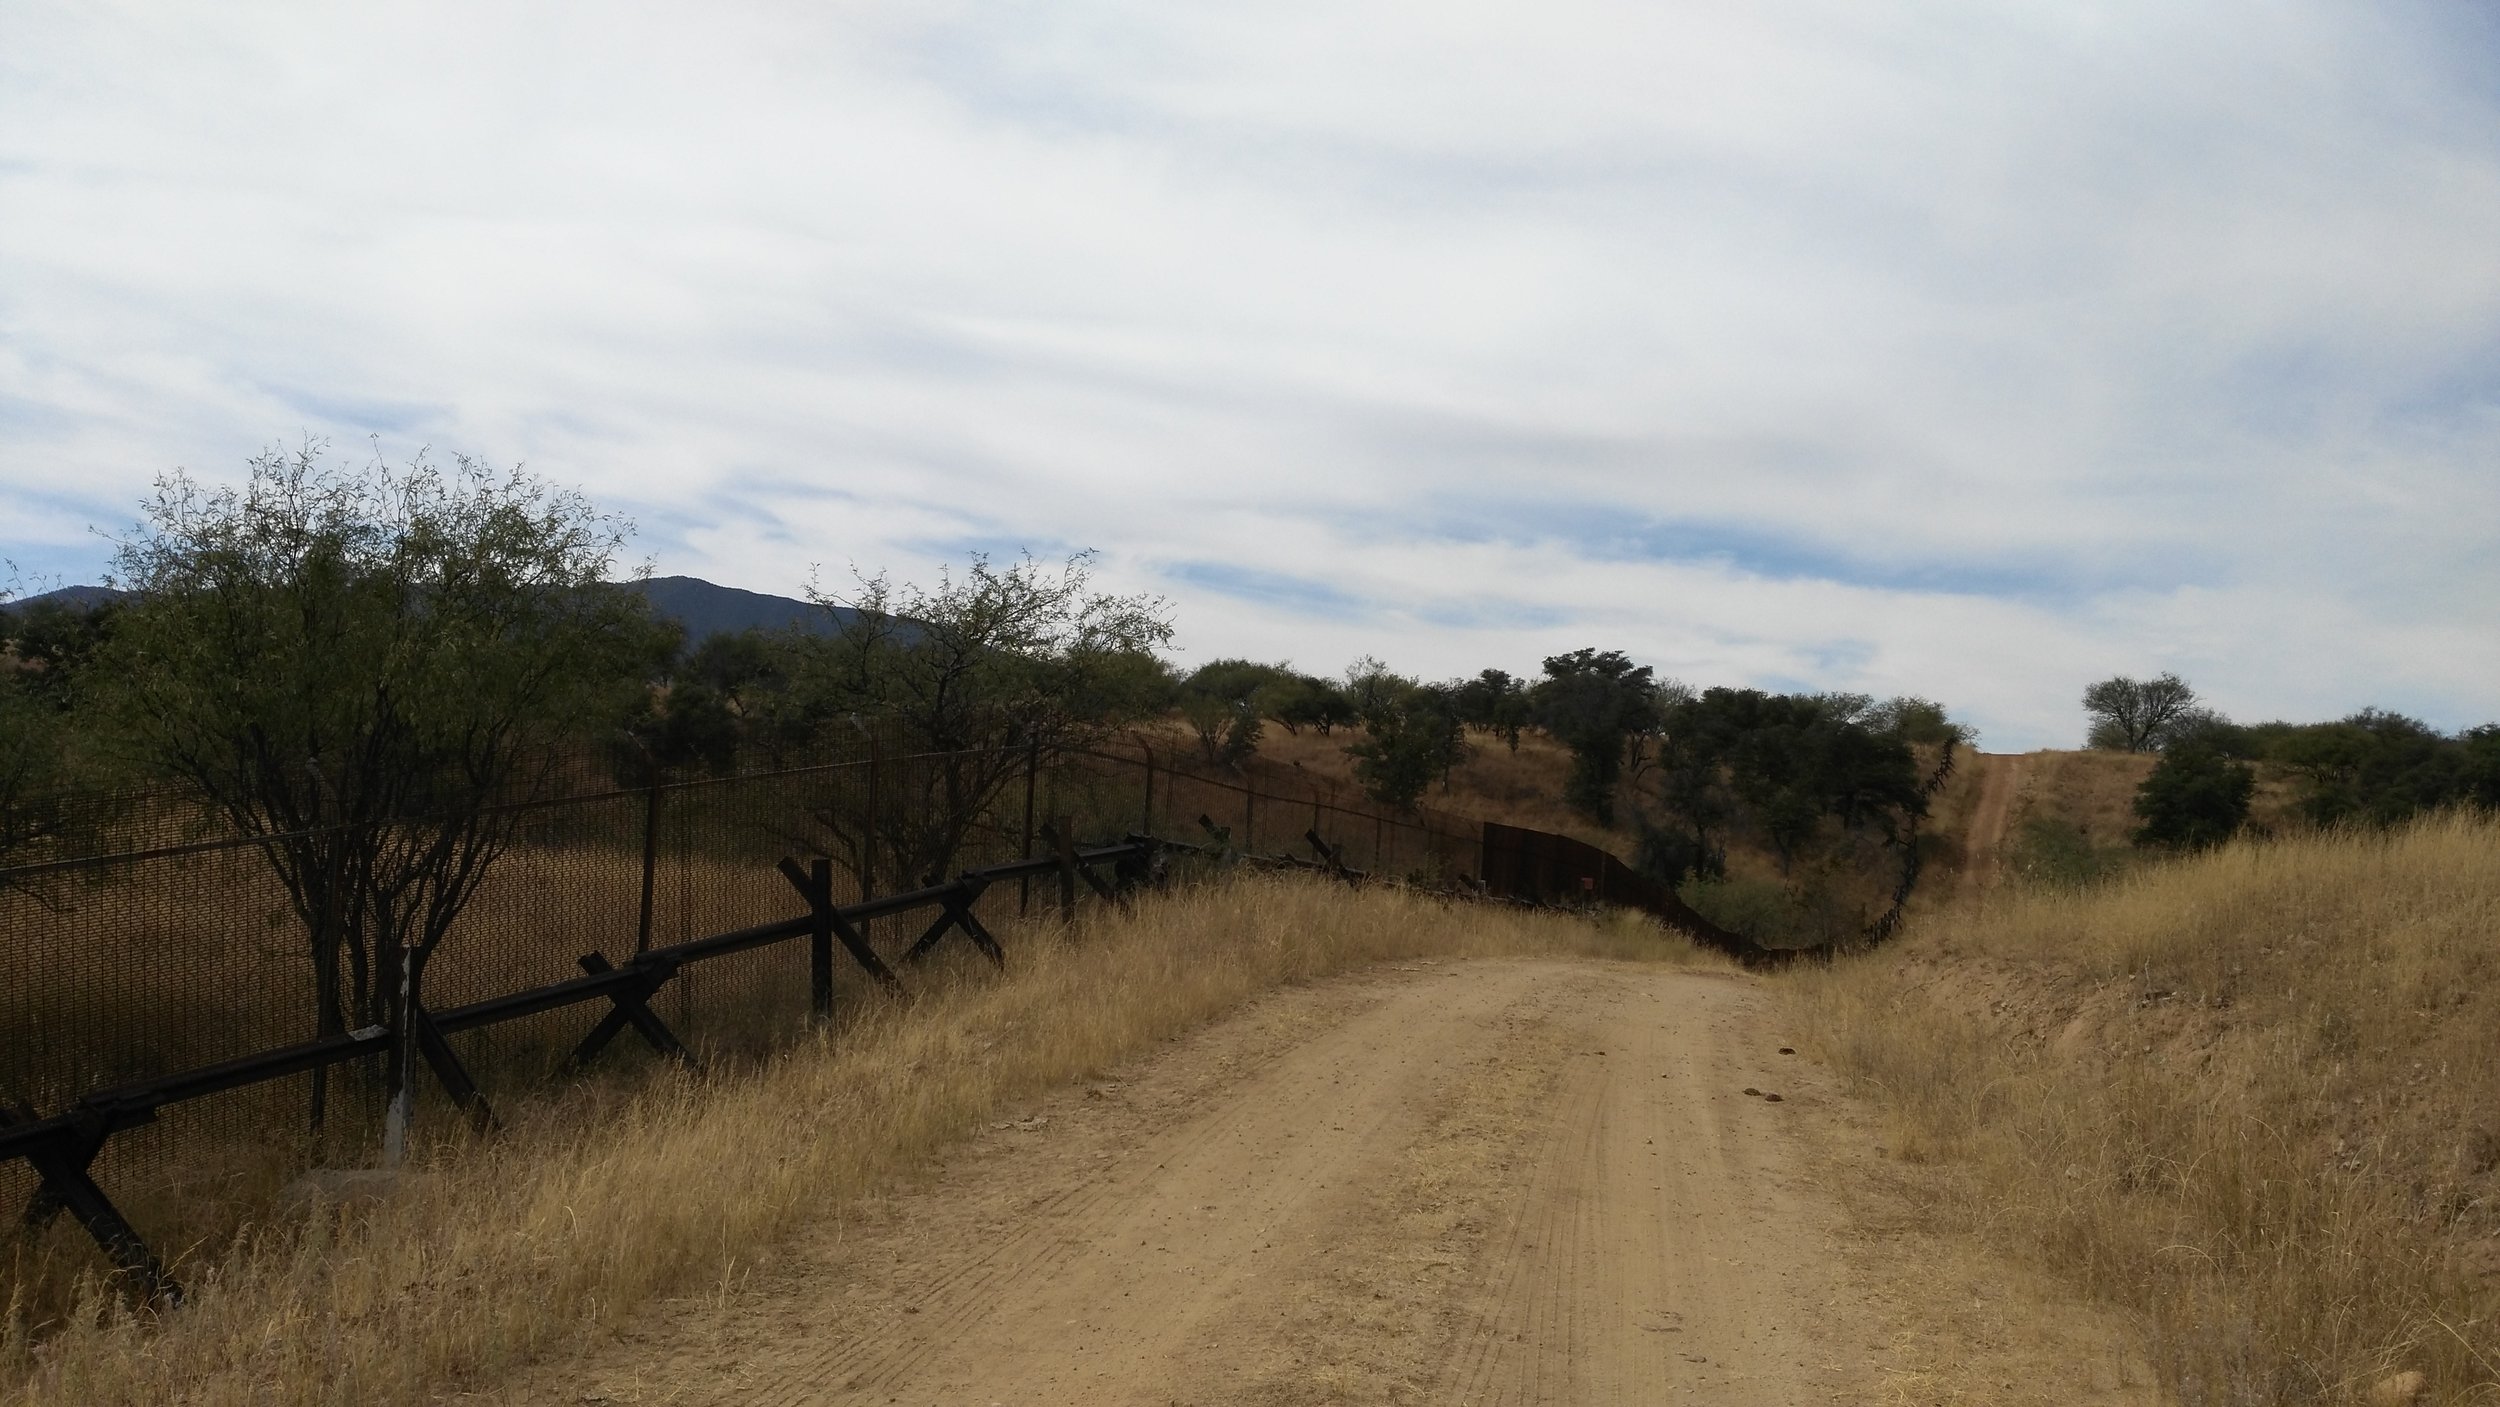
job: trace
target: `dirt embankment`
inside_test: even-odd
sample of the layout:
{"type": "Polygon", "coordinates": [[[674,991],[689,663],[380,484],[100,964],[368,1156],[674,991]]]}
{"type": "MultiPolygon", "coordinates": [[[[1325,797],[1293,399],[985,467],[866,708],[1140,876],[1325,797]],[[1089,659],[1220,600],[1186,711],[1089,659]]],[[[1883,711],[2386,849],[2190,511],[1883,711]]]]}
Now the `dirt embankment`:
{"type": "Polygon", "coordinates": [[[1960,837],[1965,858],[1959,882],[1962,893],[1968,896],[2001,880],[2015,803],[2029,758],[2023,755],[1986,754],[1974,751],[1966,754],[1964,765],[1975,772],[1977,790],[1960,837]]]}
{"type": "Polygon", "coordinates": [[[1006,1119],[911,1191],[808,1237],[740,1282],[656,1309],[481,1396],[510,1403],[1281,1403],[1618,1404],[1687,1401],[1777,1407],[1971,1390],[1995,1401],[2110,1401],[2131,1372],[2109,1344],[2062,1342],[2055,1371],[2042,1373],[2037,1336],[2003,1332],[2004,1289],[1987,1290],[1993,1328],[1961,1325],[1982,1288],[1946,1248],[1871,1210],[1877,1133],[1814,1070],[1779,1050],[1772,1004],[1752,979],[1595,962],[1421,963],[1281,994],[1152,1058],[1006,1119]]]}

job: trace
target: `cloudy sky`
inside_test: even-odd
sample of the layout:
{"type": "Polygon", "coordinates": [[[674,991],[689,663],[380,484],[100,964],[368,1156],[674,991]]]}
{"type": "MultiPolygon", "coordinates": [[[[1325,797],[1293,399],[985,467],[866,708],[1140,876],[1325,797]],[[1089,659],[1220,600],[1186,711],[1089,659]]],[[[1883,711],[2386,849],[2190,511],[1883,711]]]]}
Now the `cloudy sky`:
{"type": "Polygon", "coordinates": [[[31,581],[93,581],[154,475],[231,479],[258,448],[312,434],[356,455],[462,451],[528,466],[633,517],[653,568],[781,593],[857,564],[919,578],[972,552],[1101,550],[1100,580],[1172,599],[1186,660],[1242,653],[1332,672],[1362,652],[1435,677],[1610,646],[1688,681],[1939,696],[1999,750],[2075,743],[2085,681],[2175,668],[2236,717],[2325,717],[2375,702],[2455,727],[2500,716],[2500,17],[2490,3],[2116,3],[1332,4],[66,5],[0,0],[0,551],[31,581]]]}

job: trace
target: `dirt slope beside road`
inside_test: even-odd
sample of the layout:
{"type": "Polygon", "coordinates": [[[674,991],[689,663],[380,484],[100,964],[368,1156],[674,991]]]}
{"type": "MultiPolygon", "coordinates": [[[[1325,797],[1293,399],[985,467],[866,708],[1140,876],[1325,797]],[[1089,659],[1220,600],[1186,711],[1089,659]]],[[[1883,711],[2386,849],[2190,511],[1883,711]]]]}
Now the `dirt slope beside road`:
{"type": "Polygon", "coordinates": [[[1993,885],[2002,878],[2007,838],[2014,804],[2027,759],[2024,755],[1983,754],[1975,751],[1967,754],[1968,764],[1979,769],[1978,791],[1963,840],[1965,858],[1960,885],[1965,895],[1993,885]]]}
{"type": "Polygon", "coordinates": [[[1602,963],[1417,964],[1282,994],[1139,1065],[1003,1123],[921,1187],[817,1236],[737,1285],[664,1307],[484,1395],[507,1402],[796,1404],[1289,1403],[1615,1404],[1700,1401],[1746,1407],[1881,1400],[1901,1381],[1899,1307],[1844,1249],[1858,1233],[1831,1185],[1834,1130],[1851,1127],[1832,1093],[1776,1045],[1763,993],[1749,978],[1602,963]]]}

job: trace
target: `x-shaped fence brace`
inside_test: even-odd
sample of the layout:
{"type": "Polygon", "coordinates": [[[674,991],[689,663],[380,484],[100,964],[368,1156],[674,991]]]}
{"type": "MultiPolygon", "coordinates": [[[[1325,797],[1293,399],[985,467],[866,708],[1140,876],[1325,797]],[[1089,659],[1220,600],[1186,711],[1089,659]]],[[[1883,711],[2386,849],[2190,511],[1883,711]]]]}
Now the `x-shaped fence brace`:
{"type": "Polygon", "coordinates": [[[1054,824],[1044,824],[1041,835],[1053,847],[1064,886],[1072,879],[1082,879],[1099,897],[1126,912],[1131,908],[1126,895],[1105,881],[1083,862],[1073,848],[1072,841],[1054,824]]]}
{"type": "Polygon", "coordinates": [[[1356,886],[1369,881],[1371,872],[1350,868],[1344,861],[1340,849],[1324,840],[1315,826],[1306,830],[1303,838],[1312,848],[1317,859],[1306,859],[1288,852],[1270,856],[1233,849],[1231,828],[1217,824],[1210,816],[1202,813],[1196,822],[1213,842],[1211,849],[1222,863],[1248,863],[1270,868],[1316,870],[1356,886]]]}
{"type": "Polygon", "coordinates": [[[1005,956],[1002,946],[973,912],[973,906],[988,886],[989,880],[961,882],[941,900],[942,912],[904,953],[905,961],[920,962],[954,928],[961,928],[969,940],[998,967],[1005,968],[1005,956]]]}
{"type": "MultiPolygon", "coordinates": [[[[936,906],[940,915],[905,952],[905,961],[920,961],[951,931],[959,929],[993,963],[1005,967],[1004,948],[973,911],[985,890],[1002,880],[1059,871],[1065,889],[1080,879],[1108,902],[1128,907],[1127,888],[1151,873],[1162,842],[1140,835],[1109,845],[1079,849],[1051,831],[1054,855],[967,871],[953,881],[839,907],[832,902],[830,863],[785,860],[777,867],[809,907],[805,915],[643,952],[618,965],[596,951],[577,959],[584,975],[444,1011],[409,1002],[416,1048],[438,1084],[482,1134],[499,1127],[492,1108],[447,1041],[448,1035],[603,998],[610,1007],[575,1047],[565,1068],[583,1069],[629,1027],[662,1057],[692,1066],[697,1058],[651,1007],[652,1000],[686,965],[806,936],[811,938],[811,1009],[819,1019],[831,1015],[832,946],[837,941],[883,990],[900,990],[900,981],[868,942],[860,925],[879,918],[936,906]],[[1106,883],[1093,867],[1113,863],[1118,883],[1106,883]]],[[[389,1027],[373,1026],[86,1095],[61,1115],[39,1116],[31,1109],[0,1103],[0,1161],[25,1158],[41,1181],[21,1218],[27,1229],[40,1229],[63,1211],[75,1218],[147,1302],[168,1307],[179,1303],[183,1292],[164,1264],[94,1179],[92,1165],[112,1134],[154,1122],[161,1107],[388,1052],[395,1040],[389,1027]]]]}

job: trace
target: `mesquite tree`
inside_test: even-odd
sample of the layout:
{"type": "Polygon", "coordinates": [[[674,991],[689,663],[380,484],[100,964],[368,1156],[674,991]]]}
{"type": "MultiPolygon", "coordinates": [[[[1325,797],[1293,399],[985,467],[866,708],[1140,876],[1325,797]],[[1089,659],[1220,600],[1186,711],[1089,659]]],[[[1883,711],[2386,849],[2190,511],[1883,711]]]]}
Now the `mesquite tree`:
{"type": "Polygon", "coordinates": [[[625,528],[574,494],[461,457],[448,470],[432,464],[341,466],[317,443],[252,459],[242,486],[207,487],[178,472],[161,481],[117,555],[119,583],[134,593],[95,671],[101,701],[138,762],[185,785],[209,811],[262,846],[308,941],[322,1035],[395,1018],[396,985],[385,978],[397,949],[432,955],[510,840],[516,815],[504,804],[529,797],[547,781],[559,740],[624,718],[640,695],[654,632],[642,598],[603,581],[625,528]]]}
{"type": "MultiPolygon", "coordinates": [[[[0,868],[57,834],[62,825],[66,724],[41,688],[41,676],[23,661],[15,636],[16,616],[0,611],[0,868]]],[[[0,591],[0,606],[6,606],[6,593],[0,591]]]]}
{"type": "Polygon", "coordinates": [[[1198,668],[1181,681],[1178,692],[1180,713],[1200,744],[1201,753],[1209,765],[1236,769],[1257,752],[1266,719],[1275,711],[1278,695],[1300,683],[1287,668],[1241,659],[1218,659],[1198,668]]]}
{"type": "Polygon", "coordinates": [[[1907,743],[1883,721],[1869,723],[1867,699],[1850,695],[1771,695],[1758,690],[1713,688],[1673,704],[1664,719],[1654,794],[1670,826],[1647,837],[1645,848],[1668,880],[1724,875],[1726,842],[1733,833],[1755,837],[1776,856],[1784,874],[1809,848],[1865,833],[1879,837],[1887,848],[1906,843],[1927,807],[1914,757],[1907,743]]]}
{"type": "Polygon", "coordinates": [[[2200,714],[2194,689],[2173,673],[2165,673],[2155,678],[2141,681],[2122,675],[2087,686],[2081,704],[2092,721],[2086,744],[2092,748],[2136,752],[2160,750],[2176,730],[2200,714]]]}
{"type": "Polygon", "coordinates": [[[885,576],[861,576],[847,598],[811,588],[810,595],[831,616],[830,634],[784,636],[792,706],[836,737],[854,728],[874,741],[885,758],[873,807],[864,795],[832,798],[812,809],[820,834],[811,842],[872,887],[880,871],[908,886],[946,872],[1003,793],[1035,760],[1044,765],[1169,705],[1170,676],[1152,652],[1172,637],[1167,605],[1158,597],[1105,594],[1090,588],[1091,553],[1079,553],[1051,568],[1028,556],[1003,568],[976,554],[962,573],[943,571],[934,589],[895,583],[885,576]]]}
{"type": "Polygon", "coordinates": [[[1354,762],[1354,774],[1372,800],[1402,810],[1412,810],[1433,782],[1447,783],[1451,772],[1470,756],[1455,685],[1424,684],[1394,674],[1367,656],[1349,670],[1349,697],[1361,699],[1364,736],[1344,749],[1354,762]]]}
{"type": "Polygon", "coordinates": [[[1650,666],[1636,666],[1620,652],[1585,648],[1544,660],[1545,678],[1532,689],[1533,719],[1572,751],[1572,764],[1564,797],[1575,811],[1601,825],[1613,825],[1615,794],[1628,749],[1657,729],[1661,697],[1650,666]]]}

